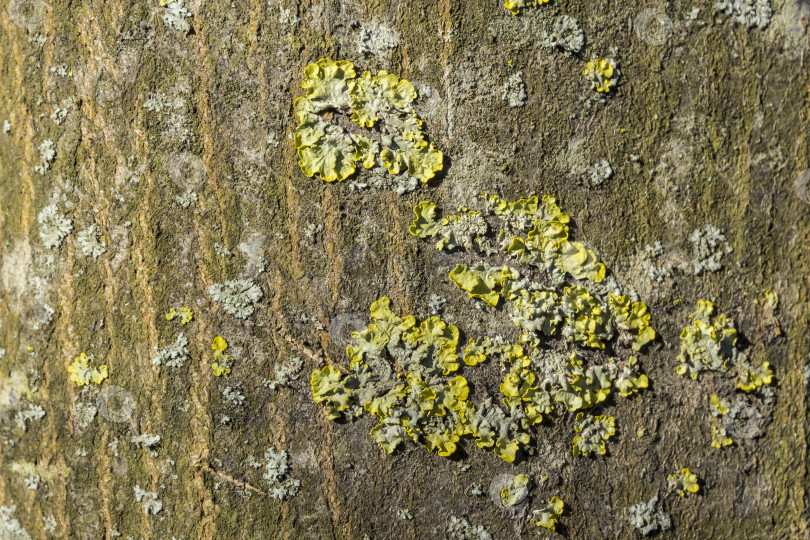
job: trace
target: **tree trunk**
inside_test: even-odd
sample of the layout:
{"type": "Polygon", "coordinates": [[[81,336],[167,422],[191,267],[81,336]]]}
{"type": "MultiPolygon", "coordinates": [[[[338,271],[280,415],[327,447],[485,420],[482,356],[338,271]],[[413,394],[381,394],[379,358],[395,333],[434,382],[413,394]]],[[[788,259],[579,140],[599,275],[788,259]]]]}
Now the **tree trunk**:
{"type": "MultiPolygon", "coordinates": [[[[807,380],[810,201],[808,24],[810,5],[806,0],[772,0],[773,16],[765,29],[736,23],[705,1],[654,3],[556,0],[512,14],[499,1],[287,0],[188,3],[189,17],[169,17],[159,2],[13,0],[0,17],[0,122],[0,169],[3,209],[0,219],[0,327],[1,537],[35,538],[454,538],[447,530],[456,517],[484,527],[496,539],[551,536],[529,519],[555,495],[566,503],[556,531],[570,538],[634,537],[627,508],[657,495],[673,526],[661,538],[808,538],[807,380]],[[572,456],[575,415],[559,407],[538,426],[513,464],[465,437],[452,457],[441,457],[411,442],[386,455],[369,435],[373,417],[331,421],[313,398],[309,374],[328,365],[347,370],[347,334],[369,324],[368,308],[387,295],[396,314],[428,319],[431,294],[447,299],[441,317],[468,337],[518,335],[506,309],[482,310],[446,277],[457,263],[472,264],[483,258],[470,250],[440,251],[408,233],[416,203],[429,199],[450,215],[460,204],[481,210],[483,190],[511,200],[548,193],[572,218],[571,237],[595,249],[622,288],[634,288],[649,307],[658,337],[638,358],[651,386],[626,400],[615,393],[594,411],[616,418],[605,456],[572,456]],[[351,61],[359,72],[385,70],[412,81],[420,96],[414,107],[432,144],[445,154],[440,176],[402,195],[364,169],[341,183],[303,175],[293,141],[297,120],[293,106],[308,64],[322,58],[351,61]],[[737,323],[739,348],[754,366],[769,362],[775,375],[769,390],[741,393],[727,372],[703,373],[695,380],[675,374],[681,334],[699,299],[709,299],[737,323]],[[710,395],[740,399],[762,416],[754,431],[737,430],[729,447],[712,448],[710,395]],[[210,287],[234,278],[250,279],[263,290],[253,313],[240,319],[211,297],[210,287]],[[720,257],[721,269],[695,275],[691,234],[709,224],[720,228],[732,250],[720,257]],[[300,480],[299,493],[276,499],[266,478],[267,448],[289,452],[287,477],[300,480]],[[577,19],[586,39],[576,55],[541,45],[563,13],[577,19]],[[607,95],[594,91],[582,72],[592,57],[613,57],[622,74],[607,95]],[[531,477],[528,500],[511,511],[496,504],[498,475],[531,477]],[[67,370],[82,353],[109,370],[105,381],[78,386],[67,370]],[[180,367],[152,363],[157,351],[173,344],[181,331],[188,340],[189,359],[180,367]],[[680,498],[666,478],[686,467],[699,476],[700,491],[680,498]],[[49,249],[47,206],[70,221],[70,233],[49,249]],[[227,340],[231,373],[215,377],[211,344],[218,335],[227,340]],[[654,281],[642,252],[660,240],[659,267],[672,265],[671,275],[654,281]],[[287,387],[268,385],[294,356],[304,365],[287,387]],[[605,159],[614,173],[597,186],[589,171],[605,159]],[[187,325],[163,315],[182,306],[194,311],[187,325]],[[764,299],[766,289],[778,294],[778,308],[764,299]]],[[[459,371],[473,381],[470,400],[501,402],[501,374],[493,360],[459,371]]],[[[557,336],[547,346],[558,351],[577,349],[557,336]]]]}

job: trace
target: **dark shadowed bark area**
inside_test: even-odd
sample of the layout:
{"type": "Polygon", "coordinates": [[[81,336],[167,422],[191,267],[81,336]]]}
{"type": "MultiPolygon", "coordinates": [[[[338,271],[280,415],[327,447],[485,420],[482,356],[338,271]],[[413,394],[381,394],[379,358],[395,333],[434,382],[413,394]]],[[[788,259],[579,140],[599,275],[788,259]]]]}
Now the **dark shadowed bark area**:
{"type": "MultiPolygon", "coordinates": [[[[658,497],[673,526],[659,538],[807,538],[810,256],[810,118],[810,4],[805,0],[772,0],[770,24],[749,28],[714,9],[713,1],[556,0],[512,15],[499,0],[190,0],[187,17],[155,0],[12,0],[0,17],[0,192],[0,538],[447,538],[452,516],[484,528],[494,539],[546,537],[604,538],[641,536],[628,520],[628,507],[658,497]],[[310,390],[310,373],[327,365],[346,371],[348,334],[369,324],[369,305],[390,296],[395,314],[429,318],[431,294],[447,299],[440,316],[468,337],[518,335],[508,308],[482,309],[446,277],[457,264],[487,259],[469,250],[441,251],[408,233],[416,203],[429,199],[449,214],[460,205],[483,209],[482,190],[510,199],[550,194],[571,217],[571,237],[597,251],[616,282],[648,304],[658,338],[637,357],[651,385],[626,400],[614,392],[593,411],[616,418],[605,456],[572,456],[575,415],[560,406],[543,420],[512,464],[465,437],[452,457],[441,457],[411,442],[386,455],[369,435],[374,418],[330,421],[310,390]],[[293,107],[307,65],[321,58],[352,61],[358,72],[386,70],[412,82],[420,96],[414,105],[429,140],[444,153],[444,169],[435,179],[399,196],[390,177],[361,169],[349,180],[329,184],[302,174],[293,141],[297,120],[293,107]],[[681,334],[699,299],[707,299],[736,322],[739,349],[755,367],[770,362],[774,382],[752,393],[740,392],[729,372],[704,372],[695,380],[675,374],[681,334]],[[263,293],[244,320],[229,313],[208,292],[212,285],[239,278],[252,280],[263,293]],[[710,224],[723,232],[721,269],[696,274],[692,232],[710,224]],[[511,510],[496,505],[489,492],[498,475],[525,473],[533,480],[526,502],[511,510]],[[746,406],[745,418],[727,425],[732,446],[712,448],[712,394],[746,406]],[[269,448],[289,453],[287,477],[301,481],[298,494],[277,500],[264,476],[269,448]],[[614,58],[621,72],[617,87],[606,96],[593,90],[582,72],[591,57],[614,58]],[[563,14],[576,18],[586,40],[576,55],[542,46],[563,14]],[[101,385],[72,383],[68,368],[82,352],[109,369],[101,385]],[[528,518],[556,495],[566,503],[555,534],[536,526],[528,518]],[[152,362],[157,350],[174,343],[182,331],[189,354],[181,368],[152,362]],[[686,467],[699,476],[699,492],[682,497],[667,488],[667,477],[686,467]],[[214,376],[212,343],[218,335],[228,341],[232,373],[214,376]],[[297,356],[304,364],[287,387],[267,388],[279,368],[297,356]],[[604,159],[614,173],[597,185],[589,171],[604,159]],[[193,311],[193,321],[167,320],[164,313],[185,306],[193,311]],[[61,242],[48,210],[70,221],[61,242]],[[653,262],[643,251],[657,241],[662,252],[653,262]]],[[[499,364],[490,362],[460,371],[471,383],[470,401],[501,400],[499,364]]],[[[557,336],[546,347],[560,353],[578,348],[557,336]]]]}

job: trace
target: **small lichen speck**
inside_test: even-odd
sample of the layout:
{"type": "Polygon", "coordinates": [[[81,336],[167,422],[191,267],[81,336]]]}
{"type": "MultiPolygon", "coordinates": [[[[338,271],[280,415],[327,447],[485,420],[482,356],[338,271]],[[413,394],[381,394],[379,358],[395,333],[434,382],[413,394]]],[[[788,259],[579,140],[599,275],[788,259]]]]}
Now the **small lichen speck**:
{"type": "Polygon", "coordinates": [[[77,241],[81,248],[83,254],[88,257],[96,258],[106,252],[106,244],[99,239],[100,231],[98,224],[93,224],[77,234],[77,241]]]}
{"type": "Polygon", "coordinates": [[[29,476],[24,479],[24,483],[27,489],[32,491],[36,491],[38,489],[41,478],[38,474],[34,474],[29,476]]]}
{"type": "Polygon", "coordinates": [[[282,366],[275,366],[275,380],[264,379],[262,383],[263,386],[271,390],[275,390],[280,387],[288,387],[292,381],[300,372],[303,366],[302,360],[298,357],[292,357],[288,363],[282,366]]]}
{"type": "Polygon", "coordinates": [[[56,204],[50,204],[42,209],[38,215],[39,233],[45,247],[49,249],[58,248],[61,244],[63,240],[73,229],[72,221],[59,211],[56,204]]]}
{"type": "Polygon", "coordinates": [[[189,23],[186,19],[191,17],[191,13],[184,7],[184,0],[177,0],[165,5],[165,11],[161,18],[167,26],[185,34],[189,32],[191,28],[189,23]]]}
{"type": "Polygon", "coordinates": [[[245,401],[245,396],[239,389],[235,387],[227,386],[223,391],[223,397],[228,401],[234,405],[238,407],[243,405],[245,401]]]}
{"type": "Polygon", "coordinates": [[[607,180],[611,178],[613,174],[613,170],[610,164],[607,160],[603,159],[592,165],[589,173],[590,181],[594,186],[598,186],[607,180]]]}
{"type": "Polygon", "coordinates": [[[492,540],[492,536],[481,525],[475,526],[471,525],[466,519],[454,516],[450,516],[450,520],[447,526],[446,531],[448,538],[452,540],[492,540]]]}
{"type": "Polygon", "coordinates": [[[703,229],[695,229],[689,239],[695,248],[694,271],[695,275],[701,275],[704,271],[715,272],[722,268],[721,259],[724,254],[729,254],[733,252],[733,248],[728,244],[726,238],[719,228],[707,223],[703,229]]]}
{"type": "Polygon", "coordinates": [[[134,488],[135,501],[140,503],[143,502],[144,513],[154,515],[160,512],[162,508],[162,503],[157,500],[157,492],[151,492],[141,489],[140,485],[136,485],[134,488]]]}
{"type": "Polygon", "coordinates": [[[526,86],[523,81],[521,72],[517,72],[510,76],[503,87],[502,94],[502,100],[507,101],[510,107],[516,108],[521,107],[526,103],[527,96],[526,91],[526,86]]]}

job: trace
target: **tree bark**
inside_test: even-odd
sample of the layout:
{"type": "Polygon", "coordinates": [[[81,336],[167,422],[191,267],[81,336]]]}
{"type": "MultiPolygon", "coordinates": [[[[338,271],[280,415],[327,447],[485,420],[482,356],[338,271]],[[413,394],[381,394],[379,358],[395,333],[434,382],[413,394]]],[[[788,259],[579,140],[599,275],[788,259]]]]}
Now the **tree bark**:
{"type": "MultiPolygon", "coordinates": [[[[549,536],[526,519],[555,495],[566,501],[558,532],[570,538],[634,537],[626,509],[659,494],[674,526],[660,538],[808,538],[807,396],[810,199],[808,25],[810,6],[806,0],[772,0],[773,17],[765,30],[735,24],[706,1],[655,3],[559,0],[512,15],[499,1],[347,0],[189,2],[188,34],[167,26],[159,2],[119,0],[48,3],[33,0],[26,11],[13,2],[0,16],[0,118],[10,125],[0,136],[0,270],[0,384],[0,504],[8,510],[0,527],[12,539],[13,519],[32,538],[359,538],[443,538],[451,515],[485,527],[495,539],[549,536]],[[482,190],[511,199],[549,193],[574,220],[574,237],[595,249],[620,284],[635,288],[650,308],[659,339],[639,358],[651,387],[630,399],[611,399],[599,413],[616,417],[617,430],[604,457],[572,457],[573,414],[559,410],[532,431],[532,443],[512,465],[465,438],[452,459],[410,444],[387,456],[368,435],[373,419],[332,422],[311,396],[309,373],[326,365],[347,367],[345,329],[368,324],[370,303],[389,295],[395,312],[426,319],[432,293],[448,299],[442,318],[473,338],[513,327],[506,311],[482,311],[445,276],[458,263],[478,260],[472,253],[443,253],[408,233],[415,203],[429,199],[449,213],[461,204],[480,209],[482,190]],[[416,106],[430,141],[446,155],[440,177],[400,197],[392,188],[357,190],[303,176],[292,140],[297,124],[293,107],[306,65],[323,57],[353,61],[358,72],[387,70],[413,82],[420,96],[416,106]],[[772,399],[749,399],[763,417],[761,432],[720,450],[711,447],[709,395],[734,392],[732,378],[704,374],[696,381],[675,374],[680,334],[699,299],[708,299],[737,322],[740,348],[756,366],[767,360],[775,371],[772,399]],[[253,279],[264,295],[244,321],[227,313],[207,292],[213,284],[239,277],[253,279]],[[300,493],[280,501],[272,497],[250,455],[260,461],[269,446],[290,453],[290,476],[301,481],[300,493]],[[731,247],[719,271],[694,275],[691,233],[709,223],[721,229],[731,247]],[[498,507],[488,495],[494,477],[527,472],[534,480],[526,505],[513,512],[498,507]],[[563,13],[578,19],[586,45],[574,56],[538,45],[563,13]],[[581,71],[595,56],[619,60],[620,84],[606,97],[593,91],[581,71]],[[44,247],[37,216],[51,203],[72,222],[73,231],[54,249],[44,247]],[[67,369],[82,351],[110,370],[102,385],[76,386],[67,369]],[[190,360],[180,369],[152,365],[156,350],[172,343],[181,330],[189,340],[190,360]],[[651,280],[639,253],[658,240],[675,272],[660,283],[651,280]],[[700,493],[682,498],[667,490],[667,476],[685,467],[699,475],[700,493]],[[296,356],[305,366],[289,387],[270,391],[261,383],[296,356]],[[213,376],[211,343],[216,335],[226,338],[233,361],[229,376],[213,376]],[[77,235],[95,223],[107,250],[96,258],[84,254],[77,235]],[[525,104],[511,106],[506,82],[518,72],[525,86],[525,104]],[[605,158],[614,174],[598,187],[588,180],[589,167],[605,158]],[[163,509],[152,515],[135,498],[135,487],[156,493],[163,509]],[[637,20],[647,7],[668,27],[647,35],[637,20]],[[195,317],[185,326],[163,314],[184,305],[195,317]],[[44,417],[18,423],[14,419],[31,404],[43,407],[44,417]],[[136,446],[130,438],[146,433],[161,436],[153,449],[136,446]],[[775,313],[762,300],[767,288],[780,296],[775,313]],[[57,155],[46,165],[41,144],[51,139],[57,155]],[[241,405],[223,396],[228,387],[246,396],[241,405]],[[185,209],[176,199],[189,191],[197,196],[185,209]],[[472,484],[482,484],[484,496],[469,495],[472,484]],[[396,517],[405,508],[414,519],[396,517]]],[[[501,375],[493,364],[471,396],[498,399],[501,375]]]]}

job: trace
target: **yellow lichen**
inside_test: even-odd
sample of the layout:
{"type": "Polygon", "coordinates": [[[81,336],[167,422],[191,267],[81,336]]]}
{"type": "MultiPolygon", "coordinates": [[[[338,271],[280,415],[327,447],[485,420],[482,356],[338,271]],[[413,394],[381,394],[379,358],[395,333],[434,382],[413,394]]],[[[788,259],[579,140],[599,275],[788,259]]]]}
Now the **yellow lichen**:
{"type": "Polygon", "coordinates": [[[108,369],[106,363],[96,367],[89,366],[89,357],[83,352],[76,357],[68,368],[70,375],[70,380],[74,382],[79,386],[83,386],[90,383],[99,384],[108,377],[108,369]]]}
{"type": "Polygon", "coordinates": [[[179,316],[181,325],[185,325],[190,322],[193,318],[193,313],[191,309],[187,307],[182,307],[177,311],[173,306],[165,315],[166,320],[170,321],[173,320],[179,316]]]}
{"type": "Polygon", "coordinates": [[[230,374],[231,371],[230,366],[231,356],[224,353],[224,351],[228,348],[228,344],[224,338],[217,336],[212,343],[213,356],[214,360],[211,367],[215,376],[217,377],[230,374]]]}

